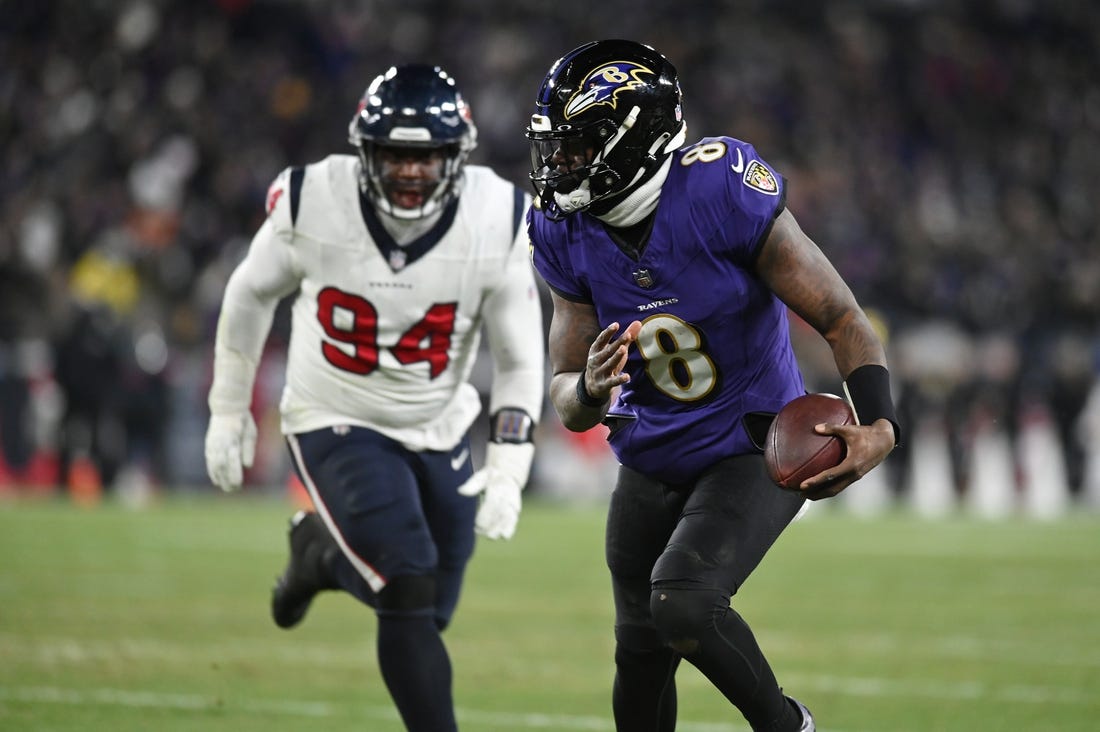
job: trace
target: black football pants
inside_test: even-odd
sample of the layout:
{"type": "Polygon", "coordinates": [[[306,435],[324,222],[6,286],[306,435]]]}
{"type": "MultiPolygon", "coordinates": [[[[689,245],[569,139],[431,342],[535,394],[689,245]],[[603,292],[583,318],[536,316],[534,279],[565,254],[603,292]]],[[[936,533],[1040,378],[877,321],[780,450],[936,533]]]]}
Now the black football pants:
{"type": "Polygon", "coordinates": [[[616,672],[613,705],[618,732],[667,732],[674,728],[676,709],[674,673],[681,657],[694,665],[737,707],[755,730],[783,730],[798,725],[750,628],[730,606],[730,600],[804,503],[800,496],[779,489],[767,479],[761,455],[745,455],[722,460],[689,485],[673,486],[656,481],[622,466],[611,498],[606,531],[606,557],[612,578],[616,615],[616,672]]]}

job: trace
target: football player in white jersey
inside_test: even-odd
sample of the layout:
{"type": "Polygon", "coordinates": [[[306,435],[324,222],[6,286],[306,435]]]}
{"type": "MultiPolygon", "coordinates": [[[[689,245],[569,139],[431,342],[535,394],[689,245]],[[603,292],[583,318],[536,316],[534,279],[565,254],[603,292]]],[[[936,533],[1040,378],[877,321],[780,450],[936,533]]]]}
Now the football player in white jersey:
{"type": "Polygon", "coordinates": [[[383,679],[410,732],[455,731],[450,660],[441,636],[453,613],[477,533],[499,540],[513,536],[534,453],[532,435],[543,401],[544,340],[542,319],[523,222],[529,196],[485,167],[465,163],[476,142],[476,128],[465,100],[446,71],[428,64],[391,67],[368,86],[348,129],[359,155],[334,155],[303,168],[288,168],[273,182],[267,197],[267,217],[227,285],[217,330],[205,455],[211,480],[226,491],[238,488],[253,456],[257,430],[249,410],[257,364],[279,299],[295,293],[281,423],[297,471],[316,508],[291,519],[289,564],[273,590],[272,615],[281,628],[297,625],[320,590],[343,589],[373,608],[378,616],[377,654],[383,679]],[[473,472],[468,431],[482,409],[479,394],[469,382],[483,326],[493,360],[489,439],[483,468],[473,472]]]}

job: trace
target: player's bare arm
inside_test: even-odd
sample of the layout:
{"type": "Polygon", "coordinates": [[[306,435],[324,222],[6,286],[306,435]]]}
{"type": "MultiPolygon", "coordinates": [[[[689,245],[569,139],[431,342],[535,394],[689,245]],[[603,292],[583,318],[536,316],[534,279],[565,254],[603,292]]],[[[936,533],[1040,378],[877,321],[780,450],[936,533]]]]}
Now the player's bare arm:
{"type": "MultiPolygon", "coordinates": [[[[785,209],[777,218],[757,260],[757,271],[779,298],[823,336],[831,347],[839,373],[846,379],[858,367],[870,364],[886,367],[885,351],[871,324],[846,284],[814,242],[803,232],[792,214],[785,209]]],[[[893,425],[887,419],[877,419],[873,424],[861,426],[826,425],[818,429],[819,433],[840,435],[847,445],[847,458],[834,469],[815,476],[807,481],[808,486],[821,486],[816,491],[811,488],[807,496],[814,500],[835,495],[866,474],[885,459],[896,443],[893,425]]]]}
{"type": "Polygon", "coordinates": [[[628,354],[628,347],[636,337],[641,323],[633,322],[619,335],[620,326],[617,322],[601,329],[594,309],[591,305],[573,302],[551,293],[554,308],[549,331],[549,356],[553,373],[550,388],[551,400],[560,419],[567,429],[580,432],[591,428],[600,422],[606,414],[613,389],[630,379],[623,371],[628,354]],[[589,403],[582,403],[578,397],[578,381],[582,376],[589,403]]]}
{"type": "Polygon", "coordinates": [[[845,376],[858,366],[870,363],[886,366],[885,352],[869,321],[846,284],[829,261],[812,240],[802,231],[794,217],[788,210],[784,210],[777,218],[757,260],[757,271],[777,296],[824,337],[832,349],[840,375],[845,376]]]}

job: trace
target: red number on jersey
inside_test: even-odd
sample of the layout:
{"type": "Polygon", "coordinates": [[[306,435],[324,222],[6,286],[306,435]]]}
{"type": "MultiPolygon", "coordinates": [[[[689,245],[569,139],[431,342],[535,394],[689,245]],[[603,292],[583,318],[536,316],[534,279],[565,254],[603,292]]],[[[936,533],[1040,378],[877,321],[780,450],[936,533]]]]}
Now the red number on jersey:
{"type": "MultiPolygon", "coordinates": [[[[378,368],[380,346],[377,341],[378,316],[375,307],[364,298],[329,287],[319,292],[317,316],[327,336],[337,342],[355,346],[353,355],[328,342],[322,342],[322,352],[327,361],[337,368],[365,376],[378,368]]],[[[450,338],[453,333],[457,304],[433,304],[422,319],[407,330],[390,350],[401,364],[408,365],[423,361],[429,362],[431,379],[438,376],[447,368],[450,338]]]]}
{"type": "Polygon", "coordinates": [[[327,342],[322,342],[322,353],[331,364],[340,369],[363,375],[373,372],[378,367],[377,311],[366,299],[332,288],[325,288],[318,294],[318,318],[327,336],[341,343],[354,345],[354,355],[350,355],[341,349],[327,342]],[[338,324],[337,317],[341,310],[338,324]]]}
{"type": "Polygon", "coordinates": [[[431,378],[435,378],[445,370],[448,362],[448,351],[457,308],[457,303],[433,304],[423,319],[406,331],[391,351],[400,363],[407,365],[421,361],[427,361],[430,365],[431,378]]]}

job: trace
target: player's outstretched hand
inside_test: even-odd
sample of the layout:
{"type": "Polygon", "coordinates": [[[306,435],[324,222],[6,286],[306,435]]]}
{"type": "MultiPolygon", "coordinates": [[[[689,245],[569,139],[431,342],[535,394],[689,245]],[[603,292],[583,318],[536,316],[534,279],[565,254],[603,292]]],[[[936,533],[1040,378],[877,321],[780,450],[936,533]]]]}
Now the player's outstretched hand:
{"type": "Polygon", "coordinates": [[[257,438],[257,429],[252,415],[248,411],[240,413],[212,415],[208,427],[205,438],[205,458],[208,474],[212,482],[226,492],[238,491],[243,483],[243,473],[245,468],[251,467],[253,463],[257,438]]]}
{"type": "Polygon", "coordinates": [[[527,481],[534,453],[534,444],[490,443],[487,448],[485,465],[458,489],[460,494],[468,496],[482,496],[475,522],[475,532],[490,539],[509,539],[514,535],[522,505],[521,492],[527,481]]]}
{"type": "Polygon", "coordinates": [[[629,380],[629,375],[623,372],[628,356],[629,347],[635,342],[641,327],[640,321],[633,321],[620,333],[620,323],[612,323],[602,331],[591,345],[584,375],[586,392],[595,398],[602,399],[609,396],[613,389],[629,380]]]}

